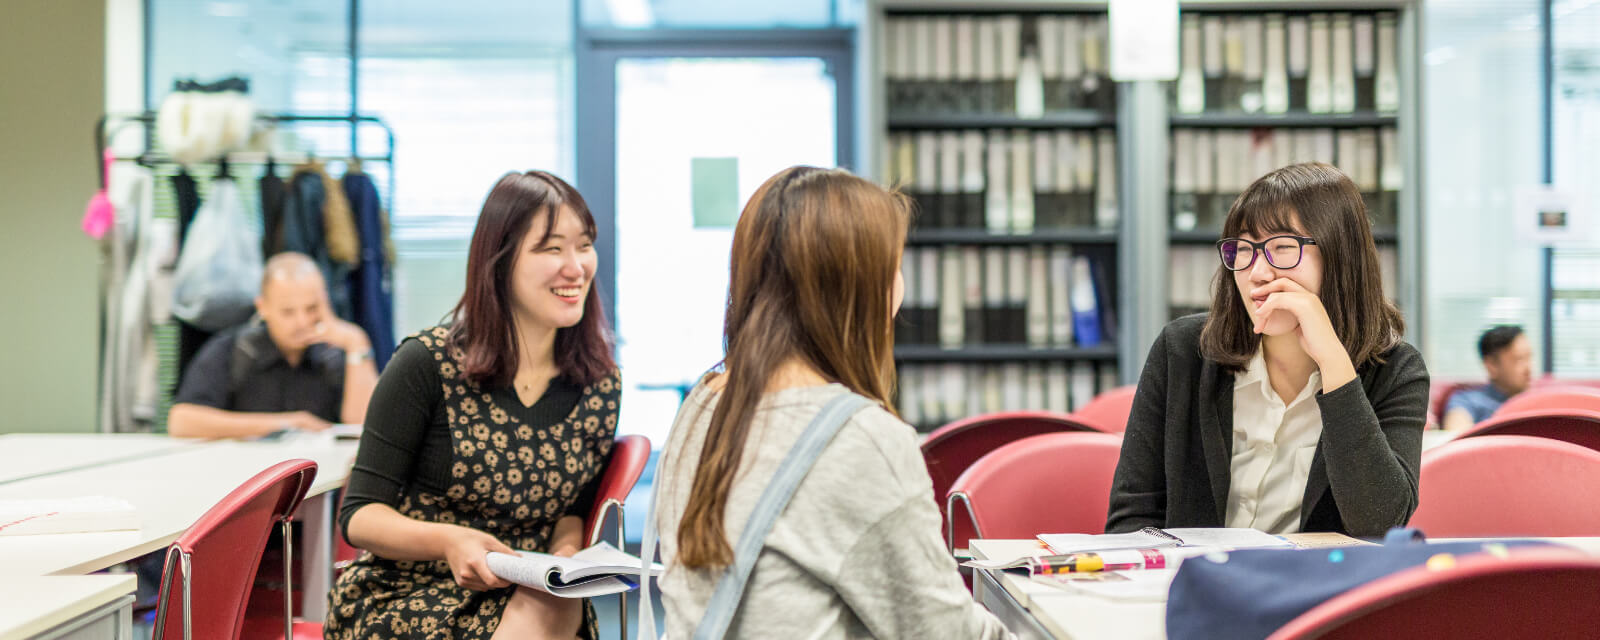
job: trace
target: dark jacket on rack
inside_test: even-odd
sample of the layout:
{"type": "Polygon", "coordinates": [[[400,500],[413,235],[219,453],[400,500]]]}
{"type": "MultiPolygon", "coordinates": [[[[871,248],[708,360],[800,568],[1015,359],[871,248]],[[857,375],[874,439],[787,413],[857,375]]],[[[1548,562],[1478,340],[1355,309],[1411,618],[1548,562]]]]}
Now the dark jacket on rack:
{"type": "Polygon", "coordinates": [[[388,257],[384,251],[387,230],[377,190],[371,178],[353,169],[342,178],[341,183],[354,215],[361,246],[360,264],[350,277],[349,286],[356,322],[366,331],[371,342],[376,365],[381,371],[395,348],[394,340],[392,294],[388,257]]]}
{"type": "Polygon", "coordinates": [[[283,251],[282,227],[285,203],[287,198],[287,186],[282,178],[278,177],[276,163],[269,158],[259,182],[259,190],[262,210],[263,230],[263,257],[269,257],[283,251]]]}
{"type": "MultiPolygon", "coordinates": [[[[1195,314],[1170,322],[1152,346],[1139,382],[1112,487],[1106,531],[1114,534],[1148,527],[1224,527],[1234,439],[1233,415],[1234,373],[1201,355],[1199,336],[1207,314],[1195,314]]],[[[1382,355],[1382,362],[1358,367],[1358,379],[1315,395],[1324,427],[1309,468],[1301,512],[1301,532],[1333,531],[1353,536],[1381,536],[1388,528],[1404,526],[1417,507],[1422,431],[1428,401],[1429,376],[1418,350],[1403,342],[1382,355]]]]}
{"type": "MultiPolygon", "coordinates": [[[[285,201],[281,232],[284,251],[295,251],[309,256],[319,267],[327,284],[330,303],[335,313],[341,318],[349,320],[354,317],[348,289],[349,267],[330,258],[325,235],[325,209],[329,196],[324,183],[325,174],[320,164],[299,166],[290,178],[288,196],[285,201]]],[[[342,194],[338,194],[339,200],[343,200],[342,194]]]]}
{"type": "MultiPolygon", "coordinates": [[[[181,253],[183,244],[187,238],[189,228],[201,205],[198,184],[185,168],[180,168],[179,173],[171,178],[178,217],[178,241],[181,253]]],[[[180,320],[176,320],[179,327],[178,385],[180,384],[189,364],[213,334],[188,324],[180,320]]]]}

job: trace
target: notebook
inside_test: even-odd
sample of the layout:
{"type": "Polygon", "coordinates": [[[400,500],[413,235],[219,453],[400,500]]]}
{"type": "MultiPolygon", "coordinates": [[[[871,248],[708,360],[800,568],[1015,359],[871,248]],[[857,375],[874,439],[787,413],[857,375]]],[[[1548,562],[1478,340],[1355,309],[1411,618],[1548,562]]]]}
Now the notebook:
{"type": "Polygon", "coordinates": [[[0,499],[0,536],[95,532],[140,529],[137,510],[132,504],[122,499],[105,496],[80,496],[82,497],[41,499],[0,499]]]}
{"type": "Polygon", "coordinates": [[[1213,547],[1234,549],[1251,548],[1294,547],[1292,543],[1280,537],[1251,528],[1183,528],[1163,529],[1147,527],[1138,531],[1119,534],[1041,534],[1036,536],[1056,554],[1062,554],[1130,549],[1155,549],[1171,547],[1213,547]]]}
{"type": "MultiPolygon", "coordinates": [[[[487,562],[490,569],[497,577],[564,598],[586,598],[626,592],[636,588],[641,564],[641,559],[603,542],[578,552],[571,557],[562,557],[541,553],[522,551],[515,555],[496,552],[487,553],[487,562]]],[[[664,569],[660,564],[654,564],[650,575],[659,576],[664,569]]]]}

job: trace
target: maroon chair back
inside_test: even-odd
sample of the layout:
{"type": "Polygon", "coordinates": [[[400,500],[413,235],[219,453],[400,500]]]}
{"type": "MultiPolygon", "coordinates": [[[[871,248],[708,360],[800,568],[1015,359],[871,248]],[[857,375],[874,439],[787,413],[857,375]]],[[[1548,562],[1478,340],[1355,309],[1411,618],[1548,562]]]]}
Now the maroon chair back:
{"type": "Polygon", "coordinates": [[[1126,428],[1137,387],[1133,385],[1127,385],[1106,391],[1096,396],[1082,407],[1069,415],[1104,433],[1123,433],[1126,428]]]}
{"type": "Polygon", "coordinates": [[[1600,411],[1579,409],[1534,409],[1509,413],[1497,413],[1458,436],[1456,440],[1491,435],[1525,435],[1565,441],[1600,451],[1600,411]]]}
{"type": "Polygon", "coordinates": [[[1574,385],[1531,388],[1510,398],[1496,410],[1495,415],[1519,413],[1532,410],[1553,410],[1576,409],[1600,411],[1600,388],[1574,385]]]}
{"type": "Polygon", "coordinates": [[[1121,435],[1084,432],[1044,434],[1009,443],[977,460],[954,484],[947,499],[948,519],[958,536],[948,539],[953,548],[964,546],[970,537],[1013,539],[1030,539],[1041,533],[1103,533],[1107,516],[1112,480],[1120,454],[1122,439],[1121,435]]]}
{"type": "Polygon", "coordinates": [[[975,416],[952,422],[930,433],[920,447],[932,482],[934,497],[943,515],[946,508],[945,498],[956,479],[981,457],[1006,444],[1028,437],[1050,433],[1085,431],[1096,431],[1092,427],[1066,414],[1044,411],[1013,411],[975,416]]]}
{"type": "MultiPolygon", "coordinates": [[[[304,498],[316,473],[317,465],[309,460],[290,460],[273,465],[240,485],[207,511],[169,547],[159,597],[155,640],[194,639],[226,639],[239,637],[247,602],[266,543],[274,527],[284,525],[304,498]]],[[[293,567],[286,553],[285,567],[293,567]]],[[[285,593],[293,592],[290,584],[285,584],[285,593]]]]}
{"type": "Polygon", "coordinates": [[[1435,537],[1571,536],[1600,536],[1600,503],[1593,498],[1600,495],[1600,452],[1558,440],[1525,436],[1486,436],[1451,442],[1423,453],[1421,466],[1419,506],[1408,524],[1435,537]]]}
{"type": "Polygon", "coordinates": [[[1512,549],[1506,558],[1484,553],[1455,557],[1453,567],[1426,566],[1405,570],[1377,580],[1330,599],[1285,624],[1267,640],[1349,640],[1377,638],[1480,640],[1511,638],[1567,639],[1592,638],[1600,625],[1600,606],[1595,606],[1594,594],[1600,593],[1600,560],[1575,550],[1547,549],[1512,549]]]}
{"type": "Polygon", "coordinates": [[[601,528],[607,514],[615,510],[618,519],[619,545],[623,528],[622,511],[627,496],[634,487],[647,464],[651,448],[651,442],[643,435],[625,435],[617,438],[602,476],[594,504],[586,521],[585,539],[589,546],[600,542],[601,528]]]}

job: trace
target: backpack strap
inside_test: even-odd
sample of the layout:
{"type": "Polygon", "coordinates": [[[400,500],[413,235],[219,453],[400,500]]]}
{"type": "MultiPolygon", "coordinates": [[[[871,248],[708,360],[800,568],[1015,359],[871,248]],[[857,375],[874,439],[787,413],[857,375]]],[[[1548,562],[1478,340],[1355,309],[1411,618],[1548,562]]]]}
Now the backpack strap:
{"type": "MultiPolygon", "coordinates": [[[[756,504],[734,550],[734,560],[720,580],[694,633],[694,639],[720,639],[724,636],[739,606],[745,587],[769,532],[789,502],[798,486],[814,465],[817,459],[836,434],[851,417],[874,402],[855,393],[845,393],[828,402],[810,423],[782,461],[756,504]]],[[[640,638],[655,640],[653,609],[649,594],[648,568],[657,549],[656,512],[660,484],[657,480],[652,490],[651,509],[644,532],[640,581],[640,638]]]]}

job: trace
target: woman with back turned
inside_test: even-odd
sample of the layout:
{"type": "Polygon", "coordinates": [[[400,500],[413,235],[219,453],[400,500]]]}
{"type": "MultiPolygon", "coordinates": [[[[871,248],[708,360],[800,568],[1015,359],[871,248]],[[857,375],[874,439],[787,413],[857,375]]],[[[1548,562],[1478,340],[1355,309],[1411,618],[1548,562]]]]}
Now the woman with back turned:
{"type": "Polygon", "coordinates": [[[666,571],[660,581],[669,638],[688,638],[704,616],[719,581],[737,557],[733,550],[780,463],[826,406],[866,398],[828,442],[760,543],[749,581],[727,631],[730,638],[996,638],[1006,634],[997,620],[971,599],[940,536],[940,517],[913,429],[893,414],[893,318],[904,292],[899,267],[910,215],[906,198],[843,171],[794,166],[766,181],[748,202],[734,230],[726,323],[725,371],[704,376],[680,410],[658,466],[656,517],[666,571]]]}

